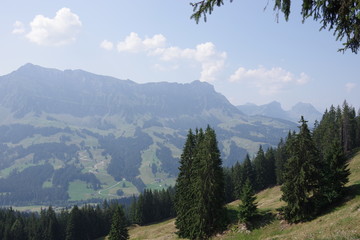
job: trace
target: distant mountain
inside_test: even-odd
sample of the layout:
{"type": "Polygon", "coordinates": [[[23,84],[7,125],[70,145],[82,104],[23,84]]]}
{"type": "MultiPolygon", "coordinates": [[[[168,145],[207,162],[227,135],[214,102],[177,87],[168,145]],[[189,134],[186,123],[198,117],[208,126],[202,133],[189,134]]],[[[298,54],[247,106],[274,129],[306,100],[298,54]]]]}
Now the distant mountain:
{"type": "Polygon", "coordinates": [[[321,121],[322,114],[317,110],[309,103],[302,103],[300,102],[295,105],[288,111],[283,110],[280,103],[276,101],[274,101],[267,104],[261,105],[257,105],[249,103],[244,105],[237,106],[237,108],[245,114],[251,116],[259,115],[264,116],[283,119],[291,121],[297,123],[300,119],[301,116],[304,116],[305,120],[309,121],[309,125],[312,126],[316,120],[321,121]]]}
{"type": "Polygon", "coordinates": [[[60,70],[45,68],[31,64],[26,64],[17,70],[0,78],[0,202],[6,204],[23,202],[32,203],[115,197],[119,191],[126,196],[130,196],[145,188],[160,188],[173,184],[177,175],[179,158],[189,129],[204,128],[209,124],[216,131],[224,165],[231,166],[237,161],[242,161],[247,153],[253,155],[261,144],[265,148],[276,145],[281,137],[285,137],[289,130],[296,129],[296,124],[285,120],[264,116],[247,116],[234,106],[210,84],[198,81],[185,84],[163,82],[139,84],[129,80],[122,80],[111,77],[98,75],[80,70],[60,70]],[[24,185],[24,179],[28,179],[24,185]]]}
{"type": "Polygon", "coordinates": [[[298,103],[292,107],[290,111],[288,111],[291,120],[292,118],[294,122],[296,120],[298,121],[302,115],[303,117],[311,123],[313,124],[315,121],[316,120],[320,121],[322,117],[323,114],[322,114],[313,106],[309,103],[302,103],[300,102],[298,103]]]}

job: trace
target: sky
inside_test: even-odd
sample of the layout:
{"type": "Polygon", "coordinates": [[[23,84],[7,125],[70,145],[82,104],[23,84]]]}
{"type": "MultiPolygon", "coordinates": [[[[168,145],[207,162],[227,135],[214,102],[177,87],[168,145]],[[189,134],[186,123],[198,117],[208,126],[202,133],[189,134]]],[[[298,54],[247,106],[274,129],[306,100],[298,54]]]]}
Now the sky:
{"type": "Polygon", "coordinates": [[[283,109],[289,109],[298,102],[311,103],[321,112],[331,105],[341,105],[345,99],[358,110],[360,106],[360,56],[348,51],[340,54],[337,50],[343,46],[335,37],[331,31],[319,31],[321,24],[309,18],[303,24],[298,3],[293,3],[289,22],[285,21],[283,15],[278,16],[273,10],[274,0],[258,0],[224,1],[225,5],[218,8],[208,17],[207,22],[201,21],[197,24],[190,17],[192,13],[191,1],[183,0],[91,0],[59,0],[55,1],[43,0],[0,0],[0,75],[5,75],[28,63],[61,70],[70,69],[80,69],[94,73],[124,79],[129,79],[137,83],[156,82],[169,82],[188,83],[196,80],[205,81],[213,85],[216,91],[224,95],[234,105],[253,103],[260,105],[275,101],[281,102],[283,109]]]}

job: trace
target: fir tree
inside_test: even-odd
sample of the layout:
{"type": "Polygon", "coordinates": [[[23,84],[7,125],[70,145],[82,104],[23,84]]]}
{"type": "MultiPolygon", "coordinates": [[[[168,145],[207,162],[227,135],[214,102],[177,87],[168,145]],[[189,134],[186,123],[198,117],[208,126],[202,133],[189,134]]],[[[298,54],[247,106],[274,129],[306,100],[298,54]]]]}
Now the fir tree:
{"type": "Polygon", "coordinates": [[[288,204],[283,208],[284,210],[285,218],[291,222],[297,222],[307,220],[313,217],[317,210],[315,209],[316,203],[316,198],[319,194],[319,190],[321,182],[321,174],[319,174],[319,169],[321,169],[318,152],[313,141],[306,122],[302,116],[300,122],[301,124],[299,133],[292,137],[289,143],[289,148],[288,150],[291,157],[288,161],[285,167],[284,182],[281,188],[283,193],[281,198],[288,204]]]}
{"type": "Polygon", "coordinates": [[[125,240],[129,239],[128,228],[127,230],[126,223],[126,219],[123,210],[121,206],[117,206],[113,215],[112,220],[109,236],[108,240],[125,240]]]}
{"type": "Polygon", "coordinates": [[[241,173],[242,178],[241,183],[241,189],[247,179],[249,179],[250,182],[253,186],[254,187],[256,179],[256,175],[253,164],[250,159],[250,156],[247,154],[245,158],[243,163],[242,164],[242,175],[241,173]]]}
{"type": "Polygon", "coordinates": [[[239,196],[240,196],[243,183],[243,176],[242,178],[243,170],[243,166],[239,162],[235,162],[237,163],[232,167],[232,178],[234,189],[234,195],[233,197],[237,199],[238,197],[239,196]]]}
{"type": "Polygon", "coordinates": [[[194,190],[196,189],[197,204],[196,208],[199,214],[195,216],[196,221],[195,225],[197,230],[192,237],[196,239],[207,239],[215,233],[220,230],[223,225],[224,215],[224,210],[223,206],[225,201],[224,196],[224,179],[222,167],[222,161],[220,157],[220,152],[218,148],[215,131],[208,126],[205,132],[203,140],[199,143],[197,155],[196,157],[198,165],[196,170],[197,174],[194,190]]]}
{"type": "Polygon", "coordinates": [[[223,226],[224,208],[224,176],[222,167],[222,163],[219,150],[217,144],[215,131],[208,127],[204,133],[202,129],[197,130],[194,135],[190,129],[181,157],[179,170],[179,174],[176,185],[176,191],[175,206],[177,215],[176,222],[179,237],[194,239],[206,239],[218,231],[223,226]]]}
{"type": "Polygon", "coordinates": [[[286,147],[285,143],[282,138],[281,138],[275,153],[275,164],[276,170],[275,168],[276,180],[276,184],[281,185],[283,182],[283,175],[285,168],[285,164],[288,158],[286,147]]]}
{"type": "Polygon", "coordinates": [[[275,151],[273,148],[269,148],[266,152],[265,154],[266,164],[266,172],[265,179],[266,187],[273,186],[276,184],[276,177],[275,158],[275,151]]]}
{"type": "Polygon", "coordinates": [[[244,223],[248,224],[251,220],[257,213],[256,197],[249,179],[247,179],[242,189],[241,195],[240,196],[241,204],[239,205],[239,209],[238,216],[240,221],[244,223]]]}
{"type": "Polygon", "coordinates": [[[194,212],[194,209],[191,204],[189,205],[194,198],[194,192],[191,185],[194,177],[192,164],[194,159],[196,147],[196,137],[190,128],[184,147],[183,152],[181,156],[180,162],[179,173],[176,183],[175,204],[176,213],[177,215],[175,224],[178,230],[177,234],[181,237],[188,237],[190,234],[190,227],[192,224],[194,212]]]}
{"type": "Polygon", "coordinates": [[[342,197],[344,193],[344,189],[345,185],[349,180],[348,178],[350,174],[347,161],[345,157],[339,140],[335,139],[327,150],[324,154],[323,161],[323,167],[321,171],[323,177],[321,185],[321,189],[318,203],[318,207],[321,208],[327,207],[329,205],[342,197]]]}
{"type": "Polygon", "coordinates": [[[267,186],[266,183],[266,177],[267,171],[270,171],[270,169],[267,169],[265,155],[261,145],[260,145],[256,156],[253,162],[255,173],[255,189],[258,191],[263,189],[267,186]]]}

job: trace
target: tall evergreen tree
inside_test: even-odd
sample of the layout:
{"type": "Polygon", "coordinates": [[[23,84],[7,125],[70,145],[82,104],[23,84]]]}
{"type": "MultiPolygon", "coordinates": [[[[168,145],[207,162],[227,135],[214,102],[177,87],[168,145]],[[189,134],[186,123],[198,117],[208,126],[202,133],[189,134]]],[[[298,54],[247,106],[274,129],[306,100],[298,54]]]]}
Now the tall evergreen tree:
{"type": "Polygon", "coordinates": [[[208,127],[204,133],[202,129],[197,130],[195,135],[190,130],[181,156],[179,174],[176,185],[176,192],[175,205],[177,214],[176,225],[179,237],[194,239],[206,239],[218,231],[223,226],[224,208],[224,177],[220,155],[220,152],[217,145],[216,135],[214,130],[208,127]]]}
{"type": "Polygon", "coordinates": [[[284,209],[285,218],[291,222],[297,222],[309,219],[316,213],[316,197],[319,193],[319,189],[321,182],[321,174],[319,174],[319,169],[321,169],[319,158],[319,154],[316,148],[306,122],[303,117],[301,117],[300,124],[300,132],[291,138],[288,150],[291,156],[286,165],[284,176],[284,182],[281,188],[283,193],[282,198],[287,204],[284,209]]]}
{"type": "Polygon", "coordinates": [[[108,240],[125,240],[129,239],[128,229],[127,228],[126,223],[126,219],[125,217],[124,212],[121,206],[117,206],[113,215],[112,220],[109,236],[108,240]]]}
{"type": "Polygon", "coordinates": [[[276,184],[281,185],[283,182],[283,175],[285,168],[285,164],[288,158],[286,147],[284,140],[281,138],[275,153],[275,164],[276,184]]]}
{"type": "Polygon", "coordinates": [[[243,176],[242,178],[243,170],[243,165],[238,162],[236,162],[234,166],[232,168],[232,179],[234,188],[234,192],[233,197],[237,199],[238,197],[239,196],[240,196],[243,183],[243,176]]]}
{"type": "Polygon", "coordinates": [[[350,172],[348,168],[348,164],[343,152],[342,147],[339,140],[336,138],[326,150],[323,157],[323,167],[320,172],[323,176],[321,185],[320,198],[318,202],[319,208],[325,207],[342,197],[344,192],[344,185],[350,180],[348,179],[350,172]]]}
{"type": "Polygon", "coordinates": [[[256,175],[253,164],[250,159],[250,156],[247,154],[245,157],[244,161],[242,164],[242,171],[241,178],[242,176],[241,183],[241,189],[245,182],[248,178],[253,187],[255,186],[256,182],[256,175]]]}
{"type": "Polygon", "coordinates": [[[207,239],[219,230],[223,226],[224,214],[224,210],[223,206],[225,201],[224,196],[224,179],[222,167],[222,161],[220,157],[220,152],[218,148],[215,131],[208,126],[205,132],[203,140],[199,143],[197,157],[198,167],[196,170],[197,176],[194,189],[196,189],[197,205],[198,215],[196,216],[196,223],[195,225],[197,230],[193,236],[196,239],[207,239]]]}
{"type": "Polygon", "coordinates": [[[355,138],[355,128],[354,130],[355,121],[354,123],[355,117],[355,113],[354,109],[350,106],[348,104],[345,100],[342,109],[342,125],[341,132],[343,147],[345,153],[349,152],[354,146],[355,138]]]}
{"type": "Polygon", "coordinates": [[[239,206],[239,210],[238,215],[240,221],[244,223],[248,223],[257,213],[256,197],[253,189],[249,179],[247,179],[242,189],[242,191],[240,197],[241,202],[239,206]]]}
{"type": "Polygon", "coordinates": [[[233,168],[225,168],[223,169],[224,173],[224,180],[225,198],[225,202],[228,203],[233,201],[234,199],[235,201],[233,194],[234,196],[234,192],[233,175],[233,168]]]}
{"type": "Polygon", "coordinates": [[[266,176],[268,170],[269,172],[269,169],[267,169],[266,162],[265,154],[263,150],[261,145],[260,145],[256,156],[253,162],[255,173],[255,189],[258,191],[264,189],[267,185],[266,180],[266,176]]]}
{"type": "Polygon", "coordinates": [[[275,157],[275,151],[273,148],[269,148],[266,152],[265,154],[266,164],[266,172],[265,177],[266,187],[272,186],[276,185],[276,176],[275,157]]]}
{"type": "Polygon", "coordinates": [[[71,211],[69,217],[69,218],[66,229],[66,240],[78,240],[85,239],[83,228],[83,222],[80,209],[75,205],[71,211]]]}
{"type": "Polygon", "coordinates": [[[192,188],[192,184],[195,177],[193,166],[192,167],[193,163],[196,149],[196,137],[190,128],[188,133],[186,141],[183,150],[180,161],[179,174],[176,182],[175,205],[176,213],[177,215],[175,224],[178,230],[177,234],[181,237],[186,237],[190,236],[190,227],[193,221],[194,209],[189,203],[195,198],[195,193],[192,188]]]}

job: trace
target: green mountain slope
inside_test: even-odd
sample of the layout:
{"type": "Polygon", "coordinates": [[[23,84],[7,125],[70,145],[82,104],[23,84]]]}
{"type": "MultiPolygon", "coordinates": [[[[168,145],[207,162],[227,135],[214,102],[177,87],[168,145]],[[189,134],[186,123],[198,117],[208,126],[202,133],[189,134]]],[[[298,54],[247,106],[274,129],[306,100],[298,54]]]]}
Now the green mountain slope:
{"type": "MultiPolygon", "coordinates": [[[[348,195],[343,202],[339,204],[329,211],[316,219],[308,222],[290,225],[283,221],[275,218],[268,218],[259,222],[258,225],[263,225],[250,232],[241,230],[241,226],[237,225],[235,218],[233,224],[231,224],[226,232],[213,238],[214,239],[237,239],[252,239],[256,240],[265,239],[271,240],[280,239],[296,239],[300,240],[305,239],[360,239],[360,152],[357,152],[350,161],[349,167],[351,171],[350,180],[347,186],[348,190],[348,195]]],[[[173,219],[164,222],[148,226],[132,227],[130,230],[131,239],[156,239],[160,240],[165,239],[178,239],[176,235],[175,221],[173,219]]],[[[258,206],[260,210],[263,214],[275,213],[277,208],[285,204],[280,201],[281,194],[280,187],[274,187],[263,191],[257,194],[258,206]]],[[[240,202],[236,201],[228,205],[229,212],[236,216],[235,210],[240,202]]]]}

